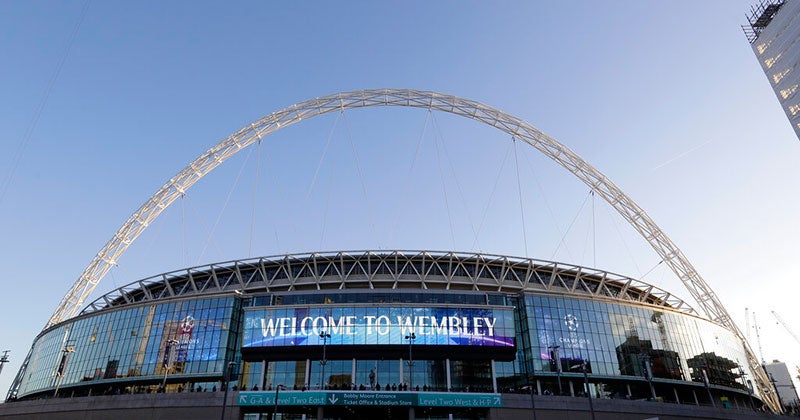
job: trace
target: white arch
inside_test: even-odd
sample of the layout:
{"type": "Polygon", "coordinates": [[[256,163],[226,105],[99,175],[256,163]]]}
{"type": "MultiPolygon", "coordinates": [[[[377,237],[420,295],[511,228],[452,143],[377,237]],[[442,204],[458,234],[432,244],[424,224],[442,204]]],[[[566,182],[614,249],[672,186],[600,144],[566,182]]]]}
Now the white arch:
{"type": "Polygon", "coordinates": [[[715,294],[680,250],[642,209],[616,185],[573,151],[521,119],[496,109],[468,99],[427,91],[404,89],[371,89],[334,94],[307,100],[272,113],[241,129],[202,154],[166,183],[136,211],[130,217],[98,253],[62,299],[49,320],[45,328],[74,316],[85,300],[129,246],[149,225],[166,208],[206,174],[245,147],[284,127],[321,114],[356,108],[382,106],[416,107],[452,113],[485,123],[526,142],[571,172],[611,205],[626,220],[635,228],[679,278],[705,314],[712,320],[725,326],[735,333],[745,344],[750,366],[762,391],[761,396],[770,405],[777,408],[777,402],[768,390],[768,381],[752,351],[741,333],[715,294]]]}

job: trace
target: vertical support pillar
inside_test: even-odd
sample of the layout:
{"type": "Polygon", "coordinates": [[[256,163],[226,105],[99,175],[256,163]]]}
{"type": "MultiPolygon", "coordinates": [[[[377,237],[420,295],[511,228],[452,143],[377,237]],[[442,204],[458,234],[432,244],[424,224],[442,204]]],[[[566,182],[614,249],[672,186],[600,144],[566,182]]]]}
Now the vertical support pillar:
{"type": "Polygon", "coordinates": [[[317,420],[324,420],[324,417],[323,406],[318,406],[317,409],[317,420]]]}
{"type": "Polygon", "coordinates": [[[630,386],[630,384],[626,384],[627,394],[627,395],[632,397],[632,392],[630,386]]]}
{"type": "Polygon", "coordinates": [[[445,365],[446,373],[446,389],[449,393],[452,389],[451,378],[450,359],[448,358],[447,357],[445,365]]]}
{"type": "Polygon", "coordinates": [[[674,387],[673,386],[673,390],[675,398],[677,404],[681,404],[680,398],[676,388],[674,387]]]}
{"type": "Polygon", "coordinates": [[[497,381],[495,367],[495,362],[493,358],[490,362],[491,373],[492,381],[492,388],[494,393],[498,393],[497,385],[497,381]]]}
{"type": "Polygon", "coordinates": [[[575,395],[574,388],[572,380],[570,380],[569,383],[570,396],[574,397],[575,395]]]}
{"type": "Polygon", "coordinates": [[[695,405],[700,406],[699,401],[697,396],[695,390],[692,390],[693,398],[694,396],[695,405]]]}
{"type": "Polygon", "coordinates": [[[260,390],[264,390],[266,371],[267,362],[266,360],[262,360],[261,367],[259,375],[259,381],[258,386],[260,390]]]}
{"type": "Polygon", "coordinates": [[[310,359],[306,359],[305,373],[305,377],[304,384],[305,385],[307,389],[311,389],[312,385],[311,380],[311,361],[310,359]]]}
{"type": "Polygon", "coordinates": [[[353,358],[352,361],[351,385],[352,390],[353,389],[358,389],[358,386],[356,382],[356,358],[353,358]]]}
{"type": "Polygon", "coordinates": [[[399,379],[398,383],[403,383],[404,379],[404,361],[401,357],[399,360],[399,379]]]}
{"type": "Polygon", "coordinates": [[[541,382],[538,378],[536,381],[537,393],[538,395],[542,395],[541,382]]]}

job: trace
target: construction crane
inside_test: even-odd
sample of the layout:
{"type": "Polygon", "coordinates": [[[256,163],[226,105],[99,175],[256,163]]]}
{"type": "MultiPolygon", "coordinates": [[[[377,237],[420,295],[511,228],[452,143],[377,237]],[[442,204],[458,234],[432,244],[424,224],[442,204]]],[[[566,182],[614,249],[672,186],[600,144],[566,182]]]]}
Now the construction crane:
{"type": "Polygon", "coordinates": [[[751,328],[750,321],[749,308],[745,307],[745,312],[746,330],[745,328],[746,339],[748,343],[752,341],[751,334],[751,328]]]}
{"type": "Polygon", "coordinates": [[[766,364],[764,357],[763,352],[760,336],[760,329],[756,318],[756,314],[757,313],[753,312],[753,323],[756,334],[758,348],[759,350],[759,355],[761,358],[762,367],[766,364]]]}
{"type": "MultiPolygon", "coordinates": [[[[786,322],[773,310],[771,312],[776,319],[780,325],[782,325],[785,330],[800,344],[800,337],[799,337],[791,330],[786,322]]],[[[800,369],[799,372],[797,373],[800,373],[800,369]]]]}
{"type": "Polygon", "coordinates": [[[3,367],[5,363],[9,362],[9,358],[8,355],[10,352],[10,350],[5,350],[0,358],[0,372],[2,372],[3,367]]]}

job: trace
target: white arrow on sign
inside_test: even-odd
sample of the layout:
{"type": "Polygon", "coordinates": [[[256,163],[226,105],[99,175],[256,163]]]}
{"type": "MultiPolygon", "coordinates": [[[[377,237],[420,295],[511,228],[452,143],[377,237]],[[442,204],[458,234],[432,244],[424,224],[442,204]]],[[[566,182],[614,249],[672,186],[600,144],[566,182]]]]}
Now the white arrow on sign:
{"type": "Polygon", "coordinates": [[[494,397],[494,404],[499,405],[500,403],[500,398],[498,397],[494,397]]]}
{"type": "Polygon", "coordinates": [[[335,404],[338,400],[338,398],[336,398],[336,395],[332,395],[334,396],[329,397],[329,400],[331,404],[335,404]]]}
{"type": "Polygon", "coordinates": [[[245,403],[247,401],[247,397],[244,395],[240,395],[239,402],[239,404],[245,403]]]}

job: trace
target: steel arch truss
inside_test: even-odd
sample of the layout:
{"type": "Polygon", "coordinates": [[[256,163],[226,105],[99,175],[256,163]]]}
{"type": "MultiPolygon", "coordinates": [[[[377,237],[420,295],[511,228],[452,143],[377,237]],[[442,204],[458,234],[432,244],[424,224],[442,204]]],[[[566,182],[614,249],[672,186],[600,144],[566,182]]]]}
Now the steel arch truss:
{"type": "MultiPolygon", "coordinates": [[[[245,147],[282,128],[321,114],[366,107],[392,106],[421,108],[451,113],[485,123],[529,144],[568,170],[612,206],[626,220],[631,224],[681,280],[700,308],[710,319],[730,329],[745,343],[744,337],[716,295],[680,250],[642,209],[616,185],[573,151],[540,131],[525,121],[499,110],[468,99],[427,91],[404,89],[370,89],[323,96],[295,104],[268,115],[239,130],[198,157],[165,184],[132,215],[97,254],[63,298],[47,323],[47,327],[75,315],[96,286],[129,246],[157,217],[166,208],[206,174],[245,147]]],[[[779,407],[777,400],[772,394],[763,392],[769,390],[769,383],[749,345],[745,344],[750,366],[757,375],[756,380],[768,404],[775,410],[779,407]]]]}

